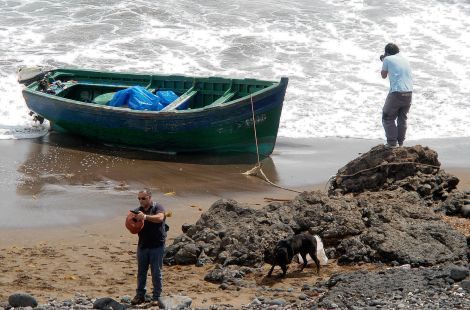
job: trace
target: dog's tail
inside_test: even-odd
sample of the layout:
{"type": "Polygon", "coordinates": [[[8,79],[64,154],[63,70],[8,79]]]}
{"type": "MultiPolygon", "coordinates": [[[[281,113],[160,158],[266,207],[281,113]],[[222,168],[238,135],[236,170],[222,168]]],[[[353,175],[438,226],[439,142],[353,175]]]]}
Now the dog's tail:
{"type": "Polygon", "coordinates": [[[328,261],[328,257],[326,255],[323,244],[320,237],[317,235],[314,236],[317,242],[316,256],[320,262],[321,265],[327,265],[328,261]]]}

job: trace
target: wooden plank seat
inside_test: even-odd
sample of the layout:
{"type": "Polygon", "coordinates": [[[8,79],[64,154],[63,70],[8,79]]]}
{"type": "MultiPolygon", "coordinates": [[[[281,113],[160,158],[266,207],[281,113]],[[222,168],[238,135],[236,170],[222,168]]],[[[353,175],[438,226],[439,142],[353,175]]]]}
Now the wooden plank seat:
{"type": "Polygon", "coordinates": [[[234,97],[236,93],[235,91],[231,91],[231,89],[229,89],[220,97],[211,104],[211,106],[214,105],[216,105],[224,103],[228,101],[234,97]]]}
{"type": "Polygon", "coordinates": [[[162,109],[161,111],[171,111],[176,110],[197,94],[198,90],[194,88],[196,87],[191,87],[189,90],[184,93],[174,101],[162,109]]]}

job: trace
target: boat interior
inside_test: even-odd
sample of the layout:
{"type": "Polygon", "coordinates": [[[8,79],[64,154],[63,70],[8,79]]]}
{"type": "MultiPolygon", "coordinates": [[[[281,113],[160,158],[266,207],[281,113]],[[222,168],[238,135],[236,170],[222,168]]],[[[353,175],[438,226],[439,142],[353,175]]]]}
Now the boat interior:
{"type": "Polygon", "coordinates": [[[279,82],[250,79],[235,79],[211,77],[205,78],[181,76],[167,76],[117,73],[67,69],[52,71],[48,77],[50,84],[58,80],[62,86],[57,89],[54,95],[78,101],[103,105],[111,100],[115,92],[134,86],[142,86],[151,92],[171,90],[179,97],[160,111],[183,110],[196,109],[211,106],[221,105],[234,100],[248,96],[266,88],[278,84],[279,82]]]}

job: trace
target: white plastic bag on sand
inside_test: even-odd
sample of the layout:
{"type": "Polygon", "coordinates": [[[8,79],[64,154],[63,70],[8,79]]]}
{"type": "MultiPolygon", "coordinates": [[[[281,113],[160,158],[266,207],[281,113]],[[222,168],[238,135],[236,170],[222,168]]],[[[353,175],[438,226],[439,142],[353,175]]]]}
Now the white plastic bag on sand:
{"type": "MultiPolygon", "coordinates": [[[[317,248],[316,255],[320,263],[320,265],[327,265],[328,261],[328,258],[324,250],[323,244],[319,236],[317,235],[314,236],[317,242],[317,248]]],[[[313,262],[313,261],[309,254],[307,254],[307,264],[309,264],[313,262]]],[[[298,255],[297,253],[299,264],[303,264],[303,260],[299,253],[298,255]]]]}

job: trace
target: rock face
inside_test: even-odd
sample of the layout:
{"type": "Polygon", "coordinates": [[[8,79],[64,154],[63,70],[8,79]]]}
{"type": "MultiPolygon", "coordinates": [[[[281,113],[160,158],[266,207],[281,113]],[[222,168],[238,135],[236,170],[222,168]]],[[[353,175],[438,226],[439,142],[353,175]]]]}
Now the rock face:
{"type": "Polygon", "coordinates": [[[200,219],[195,224],[188,228],[185,234],[181,235],[174,240],[173,244],[166,248],[165,263],[170,264],[196,264],[202,252],[205,262],[219,263],[225,265],[231,265],[254,266],[261,263],[262,251],[293,232],[289,225],[285,225],[276,214],[267,214],[267,210],[274,210],[282,206],[278,204],[269,205],[266,210],[255,210],[239,204],[233,200],[219,200],[213,204],[208,211],[202,214],[200,219]]]}
{"type": "Polygon", "coordinates": [[[339,170],[335,178],[330,184],[329,195],[353,193],[358,193],[367,191],[393,190],[400,187],[408,191],[412,191],[417,192],[423,199],[433,201],[445,199],[450,191],[455,189],[459,181],[456,177],[448,174],[440,169],[440,164],[437,153],[429,148],[418,145],[411,147],[387,148],[382,145],[373,148],[368,152],[355,159],[339,170]]]}
{"type": "MultiPolygon", "coordinates": [[[[221,289],[231,285],[244,286],[243,277],[250,272],[257,272],[254,268],[262,266],[264,250],[273,248],[277,241],[304,231],[321,236],[328,258],[337,258],[340,264],[364,262],[375,262],[393,265],[407,264],[411,267],[425,267],[454,262],[468,262],[468,239],[442,220],[437,211],[442,211],[447,214],[460,214],[469,203],[469,195],[456,190],[459,179],[442,171],[435,151],[419,146],[387,149],[382,146],[377,146],[340,169],[327,194],[316,191],[302,193],[293,200],[283,203],[275,202],[257,210],[232,200],[219,200],[193,225],[184,224],[183,232],[167,249],[164,260],[166,264],[195,264],[199,266],[212,262],[217,266],[207,274],[205,280],[221,284],[221,289]]],[[[453,278],[467,277],[454,268],[453,278]]],[[[328,308],[339,304],[333,301],[323,305],[328,308]]],[[[421,273],[414,278],[421,282],[421,273]]],[[[466,278],[461,284],[466,287],[466,278]]],[[[362,283],[367,282],[365,275],[362,283]]],[[[451,276],[449,282],[455,281],[451,276]]],[[[360,306],[375,306],[368,304],[360,306]]]]}
{"type": "Polygon", "coordinates": [[[358,272],[333,276],[328,280],[317,285],[317,289],[326,288],[325,293],[320,299],[318,304],[319,308],[361,309],[378,307],[388,309],[468,309],[470,305],[470,300],[463,290],[457,286],[453,285],[454,281],[450,277],[450,266],[437,266],[430,268],[419,268],[407,269],[399,267],[375,272],[358,272]]]}
{"type": "Polygon", "coordinates": [[[264,249],[271,249],[278,240],[302,231],[318,234],[323,240],[329,257],[338,258],[340,263],[365,262],[378,262],[420,265],[432,265],[443,262],[460,260],[466,257],[467,239],[440,219],[416,193],[398,189],[394,191],[376,192],[368,192],[353,196],[329,197],[321,192],[305,192],[296,197],[293,201],[282,204],[272,203],[259,210],[255,210],[231,200],[220,200],[214,203],[208,211],[203,214],[196,224],[189,228],[185,234],[179,236],[167,249],[164,261],[168,264],[196,264],[200,255],[204,252],[204,260],[224,265],[236,265],[256,267],[262,263],[264,249]]]}
{"type": "Polygon", "coordinates": [[[460,260],[466,258],[466,250],[464,245],[466,238],[445,223],[419,199],[417,194],[398,189],[390,192],[364,193],[357,196],[359,210],[366,228],[358,235],[343,239],[336,248],[337,256],[340,262],[345,263],[359,261],[379,261],[387,263],[396,262],[400,264],[425,265],[432,265],[443,262],[460,260]]]}

